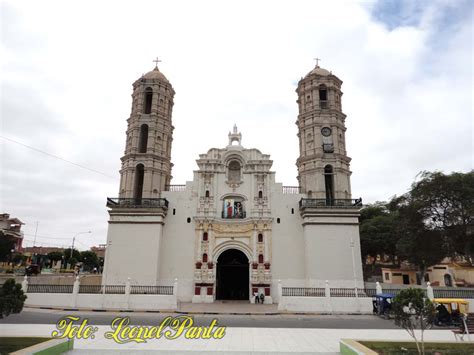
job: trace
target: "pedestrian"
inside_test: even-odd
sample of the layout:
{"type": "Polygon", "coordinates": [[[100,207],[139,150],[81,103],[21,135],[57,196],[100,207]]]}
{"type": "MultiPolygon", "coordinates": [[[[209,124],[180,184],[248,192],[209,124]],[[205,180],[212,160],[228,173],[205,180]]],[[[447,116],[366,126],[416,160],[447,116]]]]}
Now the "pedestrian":
{"type": "Polygon", "coordinates": [[[255,292],[254,294],[255,298],[255,302],[257,305],[260,301],[258,292],[255,292]]]}
{"type": "Polygon", "coordinates": [[[263,293],[261,293],[260,296],[260,301],[263,305],[264,302],[264,299],[265,297],[263,293]]]}

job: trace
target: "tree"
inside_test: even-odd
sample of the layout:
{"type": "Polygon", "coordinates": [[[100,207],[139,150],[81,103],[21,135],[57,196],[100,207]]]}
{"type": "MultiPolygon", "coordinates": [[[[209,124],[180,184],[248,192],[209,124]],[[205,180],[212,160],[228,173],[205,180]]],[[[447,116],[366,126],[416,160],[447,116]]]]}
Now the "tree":
{"type": "Polygon", "coordinates": [[[374,257],[374,264],[376,258],[378,255],[382,256],[387,255],[393,257],[396,253],[396,244],[398,237],[395,232],[396,232],[395,225],[396,213],[390,213],[383,202],[372,205],[365,206],[361,213],[360,223],[361,251],[365,260],[368,256],[374,257]]]}
{"type": "Polygon", "coordinates": [[[99,261],[97,256],[94,252],[89,250],[90,251],[84,251],[80,253],[80,261],[83,262],[87,269],[90,270],[94,268],[99,266],[99,261]]]}
{"type": "Polygon", "coordinates": [[[11,250],[14,249],[14,242],[8,239],[7,238],[4,234],[4,233],[0,231],[0,261],[10,261],[11,254],[11,250]]]}
{"type": "Polygon", "coordinates": [[[440,231],[427,228],[423,216],[420,212],[420,204],[418,200],[413,199],[410,192],[402,196],[393,198],[389,204],[390,210],[397,213],[397,217],[394,222],[395,234],[400,236],[396,243],[396,252],[399,259],[407,261],[418,268],[417,277],[418,284],[422,283],[427,268],[440,262],[447,254],[440,231]]]}
{"type": "MultiPolygon", "coordinates": [[[[50,262],[50,267],[53,267],[53,262],[55,262],[62,261],[62,260],[64,256],[62,252],[57,251],[53,251],[49,253],[48,252],[47,256],[50,262]]],[[[63,267],[62,264],[61,267],[63,267]]]]}
{"type": "Polygon", "coordinates": [[[47,254],[48,259],[52,261],[58,261],[62,260],[62,259],[64,255],[62,252],[56,251],[54,251],[47,254]]]}
{"type": "Polygon", "coordinates": [[[410,288],[400,291],[397,296],[393,298],[392,305],[392,313],[394,316],[395,324],[400,327],[405,329],[408,333],[415,341],[417,349],[419,354],[424,354],[424,337],[423,339],[424,330],[431,326],[434,320],[435,314],[435,308],[431,301],[424,296],[423,290],[419,289],[410,288]],[[416,334],[415,329],[419,329],[421,333],[421,339],[419,343],[416,334]],[[420,343],[421,341],[421,350],[420,347],[420,343]]]}
{"type": "Polygon", "coordinates": [[[411,196],[418,206],[418,210],[427,228],[441,231],[447,248],[447,253],[449,256],[464,255],[473,259],[474,249],[474,235],[473,231],[474,223],[474,171],[467,173],[453,173],[446,175],[441,172],[429,172],[425,171],[420,173],[421,179],[413,184],[410,191],[411,196]]]}
{"type": "Polygon", "coordinates": [[[12,313],[18,313],[22,311],[24,303],[27,297],[23,292],[20,284],[16,283],[14,279],[7,279],[0,289],[0,319],[9,315],[12,313]]]}
{"type": "Polygon", "coordinates": [[[73,249],[72,254],[72,259],[71,256],[71,248],[68,248],[63,251],[64,258],[66,263],[68,263],[72,266],[76,264],[80,258],[81,257],[80,253],[77,249],[73,249]]]}

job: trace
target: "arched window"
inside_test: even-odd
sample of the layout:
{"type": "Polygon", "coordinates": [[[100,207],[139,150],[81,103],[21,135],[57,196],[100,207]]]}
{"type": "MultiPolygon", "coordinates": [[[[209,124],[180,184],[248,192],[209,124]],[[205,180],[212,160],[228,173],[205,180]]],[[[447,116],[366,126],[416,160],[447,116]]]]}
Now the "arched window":
{"type": "Polygon", "coordinates": [[[206,190],[205,195],[206,198],[209,198],[210,196],[210,194],[209,190],[206,190]]]}
{"type": "Polygon", "coordinates": [[[228,172],[228,180],[231,182],[240,182],[241,176],[241,167],[239,162],[234,160],[229,163],[228,172]]]}
{"type": "Polygon", "coordinates": [[[259,254],[258,259],[258,261],[261,265],[264,261],[264,258],[262,254],[259,254]]]}
{"type": "Polygon", "coordinates": [[[144,172],[144,165],[142,164],[138,164],[135,169],[134,191],[133,195],[135,199],[141,199],[143,194],[143,190],[144,172]]]}
{"type": "Polygon", "coordinates": [[[334,180],[333,175],[334,177],[333,171],[333,167],[330,165],[326,165],[324,169],[325,182],[326,200],[326,205],[332,205],[334,201],[334,180]]]}
{"type": "Polygon", "coordinates": [[[146,88],[144,96],[144,110],[143,110],[145,114],[149,114],[151,113],[153,94],[153,90],[149,87],[147,88],[146,88]]]}
{"type": "Polygon", "coordinates": [[[258,242],[261,243],[263,242],[263,236],[260,232],[260,234],[258,234],[258,242]]]}
{"type": "Polygon", "coordinates": [[[203,241],[208,241],[208,234],[209,233],[205,232],[203,234],[203,241]]]}
{"type": "Polygon", "coordinates": [[[312,198],[312,192],[310,189],[307,194],[308,196],[308,198],[312,198]]]}
{"type": "Polygon", "coordinates": [[[203,263],[207,263],[208,261],[208,257],[206,253],[204,253],[202,257],[202,259],[203,263]]]}
{"type": "Polygon", "coordinates": [[[264,192],[260,191],[258,193],[258,198],[261,198],[259,199],[263,198],[263,193],[264,192]]]}
{"type": "Polygon", "coordinates": [[[148,133],[148,126],[147,124],[143,124],[140,126],[139,141],[139,153],[146,153],[147,149],[148,133]]]}

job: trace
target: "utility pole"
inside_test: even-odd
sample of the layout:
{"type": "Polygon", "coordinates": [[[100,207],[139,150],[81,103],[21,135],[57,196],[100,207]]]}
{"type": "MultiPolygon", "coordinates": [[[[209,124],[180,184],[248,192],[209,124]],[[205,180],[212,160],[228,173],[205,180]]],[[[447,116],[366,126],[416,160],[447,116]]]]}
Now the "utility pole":
{"type": "Polygon", "coordinates": [[[70,258],[72,258],[74,246],[75,239],[78,235],[83,234],[88,234],[92,232],[90,231],[86,231],[88,232],[80,232],[75,234],[72,241],[72,245],[70,254],[70,258]]]}
{"type": "Polygon", "coordinates": [[[36,245],[36,240],[38,227],[39,221],[36,222],[36,227],[35,231],[34,240],[33,247],[37,246],[36,245]]]}

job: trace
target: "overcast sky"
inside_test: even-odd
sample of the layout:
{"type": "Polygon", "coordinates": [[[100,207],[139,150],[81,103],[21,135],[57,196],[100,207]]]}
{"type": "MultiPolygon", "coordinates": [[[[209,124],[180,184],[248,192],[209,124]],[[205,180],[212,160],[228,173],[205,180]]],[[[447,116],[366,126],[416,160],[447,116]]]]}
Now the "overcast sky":
{"type": "Polygon", "coordinates": [[[1,138],[1,184],[0,211],[23,220],[26,246],[32,246],[36,220],[39,224],[36,245],[69,246],[75,233],[91,230],[92,234],[79,235],[76,244],[81,250],[106,241],[107,223],[106,197],[118,197],[120,158],[124,152],[126,123],[131,107],[132,82],[154,67],[152,60],[157,56],[161,57],[160,69],[171,82],[176,92],[173,116],[174,138],[172,151],[173,183],[178,184],[191,180],[198,156],[212,147],[225,147],[228,133],[235,122],[243,135],[243,147],[258,149],[271,156],[277,180],[285,185],[297,185],[295,161],[298,157],[296,88],[298,80],[314,67],[313,57],[322,58],[320,64],[343,80],[343,110],[347,117],[347,150],[351,159],[353,197],[361,197],[368,203],[404,193],[421,170],[469,171],[473,165],[472,89],[473,76],[472,0],[344,2],[332,1],[75,1],[1,1],[1,135],[105,174],[94,173],[1,138]]]}

